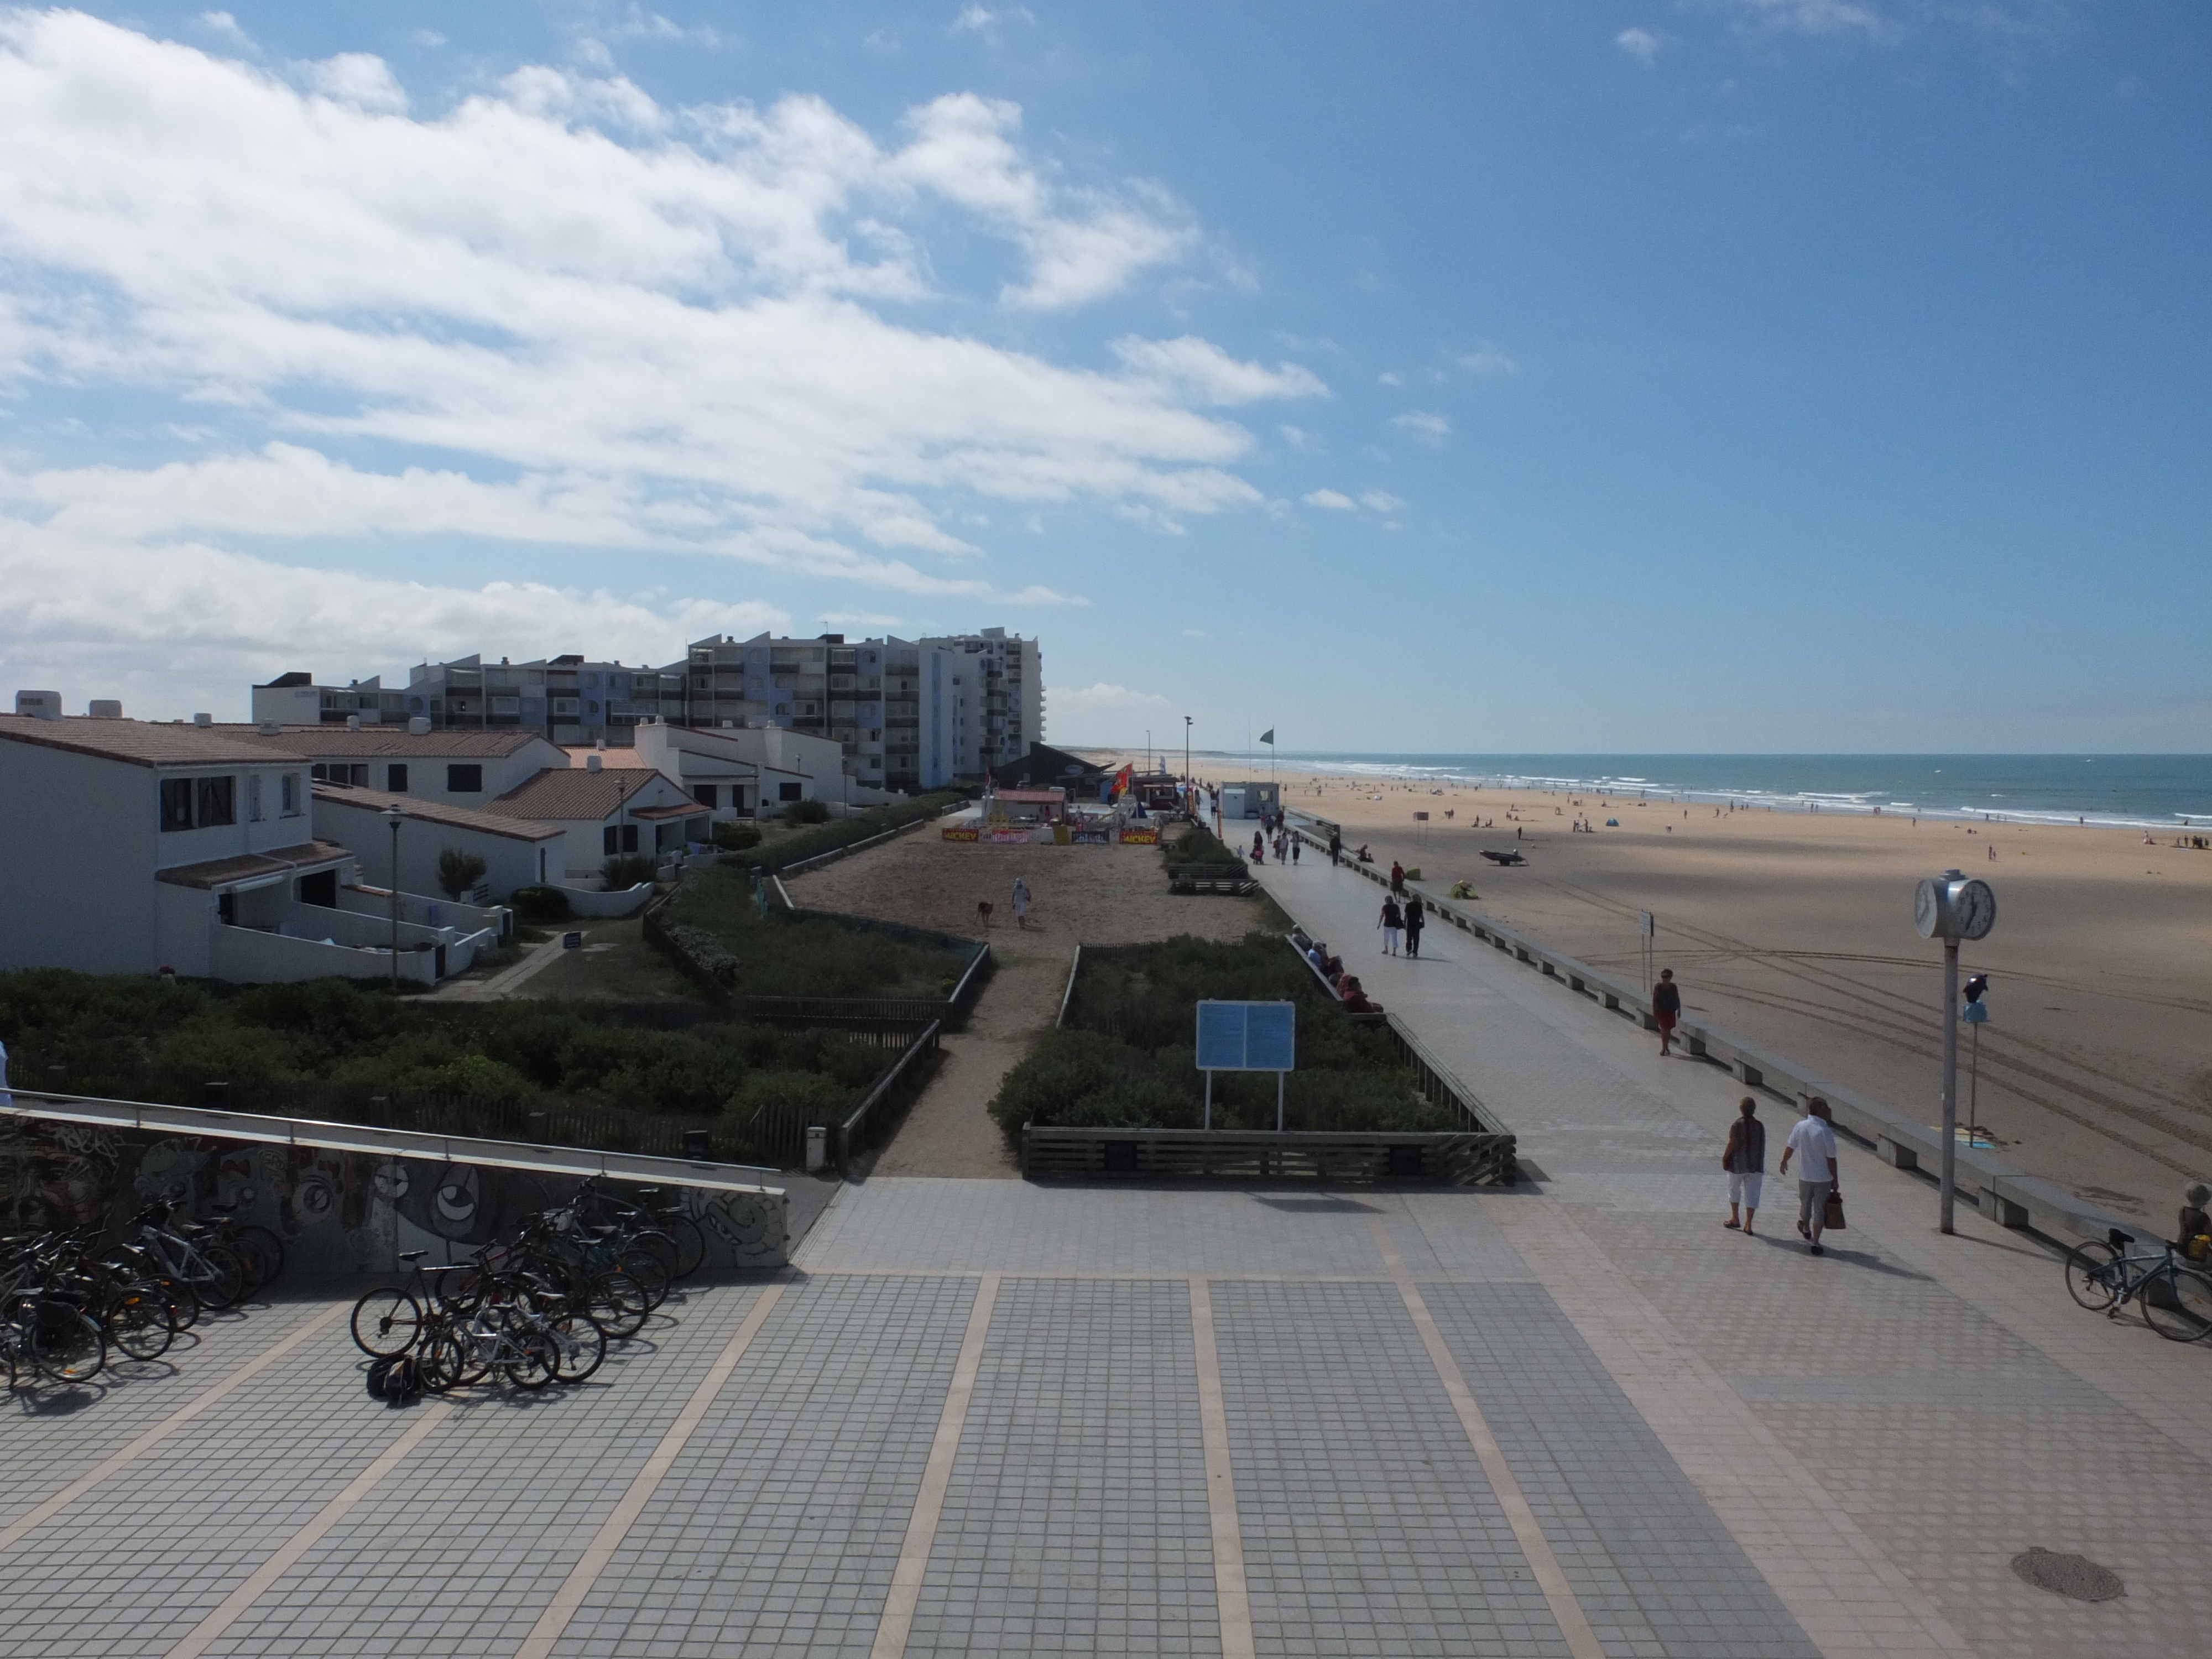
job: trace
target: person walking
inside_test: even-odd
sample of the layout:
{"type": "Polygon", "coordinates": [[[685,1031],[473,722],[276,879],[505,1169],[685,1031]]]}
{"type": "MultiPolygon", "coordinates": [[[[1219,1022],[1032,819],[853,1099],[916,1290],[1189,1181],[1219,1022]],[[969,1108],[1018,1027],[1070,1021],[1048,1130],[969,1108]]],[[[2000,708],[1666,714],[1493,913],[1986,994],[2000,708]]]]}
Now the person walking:
{"type": "Polygon", "coordinates": [[[1765,1146],[1765,1127],[1756,1115],[1756,1101],[1747,1095],[1740,1101],[1740,1117],[1730,1126],[1723,1159],[1723,1169],[1727,1172],[1730,1214],[1724,1225],[1730,1229],[1738,1229],[1741,1208],[1741,1228],[1746,1236],[1753,1236],[1753,1221],[1762,1193],[1765,1146]]]}
{"type": "Polygon", "coordinates": [[[1661,1057],[1668,1057],[1670,1053],[1671,1040],[1681,1011],[1680,994],[1674,981],[1671,969],[1662,969],[1652,993],[1652,1012],[1661,1035],[1661,1057]]]}
{"type": "Polygon", "coordinates": [[[1808,1103],[1808,1113],[1792,1128],[1779,1164],[1779,1173],[1787,1176],[1793,1156],[1799,1159],[1798,1190],[1800,1206],[1798,1229],[1815,1256],[1824,1254],[1821,1240],[1827,1200],[1838,1188],[1836,1143],[1830,1121],[1830,1107],[1824,1098],[1816,1097],[1808,1103]]]}
{"type": "Polygon", "coordinates": [[[1425,904],[1419,893],[1409,893],[1403,911],[1406,938],[1405,955],[1411,958],[1419,958],[1421,933],[1425,922],[1425,904]]]}
{"type": "Polygon", "coordinates": [[[1395,897],[1386,896],[1376,925],[1382,930],[1386,957],[1397,955],[1403,917],[1395,897]]]}
{"type": "Polygon", "coordinates": [[[1299,861],[1301,837],[1294,836],[1290,838],[1290,858],[1292,866],[1296,867],[1299,861]]]}
{"type": "Polygon", "coordinates": [[[1394,859],[1389,875],[1389,890],[1394,894],[1402,894],[1405,890],[1405,873],[1401,864],[1394,859]]]}
{"type": "Polygon", "coordinates": [[[1031,894],[1024,878],[1017,876],[1012,885],[1012,903],[1018,921],[1018,926],[1025,929],[1031,894]]]}

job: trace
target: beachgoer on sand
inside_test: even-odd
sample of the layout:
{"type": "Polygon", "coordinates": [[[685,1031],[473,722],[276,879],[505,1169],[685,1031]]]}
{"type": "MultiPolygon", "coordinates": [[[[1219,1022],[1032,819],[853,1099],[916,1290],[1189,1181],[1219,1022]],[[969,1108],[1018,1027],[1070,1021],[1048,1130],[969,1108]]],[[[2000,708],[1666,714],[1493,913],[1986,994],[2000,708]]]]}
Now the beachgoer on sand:
{"type": "Polygon", "coordinates": [[[1019,927],[1025,928],[1031,895],[1024,878],[1018,876],[1012,884],[1012,902],[1019,927]]]}
{"type": "Polygon", "coordinates": [[[1406,938],[1406,956],[1419,958],[1421,932],[1425,924],[1425,904],[1419,894],[1409,894],[1404,908],[1406,938]]]}
{"type": "Polygon", "coordinates": [[[1379,914],[1377,925],[1382,932],[1385,956],[1397,955],[1403,919],[1401,911],[1395,897],[1387,896],[1379,914]]]}
{"type": "Polygon", "coordinates": [[[1652,1012],[1661,1034],[1661,1057],[1667,1057],[1670,1052],[1672,1036],[1680,1017],[1681,1004],[1680,990],[1674,983],[1671,969],[1662,969],[1659,981],[1652,991],[1652,1012]]]}
{"type": "Polygon", "coordinates": [[[1756,1117],[1756,1101],[1747,1095],[1740,1101],[1740,1117],[1730,1126],[1722,1162],[1728,1176],[1730,1214],[1724,1225],[1731,1230],[1738,1227],[1740,1206],[1741,1231],[1747,1236],[1753,1236],[1753,1220],[1761,1194],[1764,1166],[1765,1133],[1763,1123],[1756,1117]]]}

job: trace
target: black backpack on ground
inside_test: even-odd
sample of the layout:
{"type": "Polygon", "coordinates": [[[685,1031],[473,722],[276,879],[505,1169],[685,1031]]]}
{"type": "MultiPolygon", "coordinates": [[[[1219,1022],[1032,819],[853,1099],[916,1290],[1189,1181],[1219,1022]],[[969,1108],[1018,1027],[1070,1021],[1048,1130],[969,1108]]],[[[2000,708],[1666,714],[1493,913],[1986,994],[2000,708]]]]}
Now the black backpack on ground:
{"type": "Polygon", "coordinates": [[[370,1396],[382,1401],[392,1408],[402,1407],[417,1397],[421,1391],[420,1370],[412,1355],[402,1355],[374,1359],[367,1372],[367,1390],[370,1396]]]}

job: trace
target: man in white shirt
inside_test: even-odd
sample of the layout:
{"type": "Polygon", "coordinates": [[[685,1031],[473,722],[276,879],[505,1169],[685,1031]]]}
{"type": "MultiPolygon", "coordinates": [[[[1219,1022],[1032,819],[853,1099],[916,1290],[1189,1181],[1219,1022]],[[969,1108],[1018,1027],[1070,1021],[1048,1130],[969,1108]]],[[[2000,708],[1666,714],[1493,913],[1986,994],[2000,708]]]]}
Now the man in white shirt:
{"type": "Polygon", "coordinates": [[[1809,1103],[1808,1114],[1792,1128],[1781,1158],[1778,1174],[1787,1176],[1793,1157],[1799,1159],[1800,1234],[1809,1241],[1811,1254],[1819,1255],[1824,1253],[1820,1241],[1825,1220],[1825,1206],[1830,1192],[1838,1190],[1837,1146],[1830,1120],[1830,1109],[1824,1098],[1815,1097],[1809,1103]]]}

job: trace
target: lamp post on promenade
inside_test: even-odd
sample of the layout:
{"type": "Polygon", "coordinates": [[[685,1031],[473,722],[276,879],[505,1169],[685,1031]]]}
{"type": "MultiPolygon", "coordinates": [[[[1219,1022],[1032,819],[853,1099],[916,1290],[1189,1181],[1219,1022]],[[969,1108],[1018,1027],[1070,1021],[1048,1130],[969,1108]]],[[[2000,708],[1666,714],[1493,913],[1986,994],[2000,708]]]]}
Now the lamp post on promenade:
{"type": "Polygon", "coordinates": [[[1187,790],[1187,794],[1191,780],[1191,755],[1190,738],[1193,717],[1187,715],[1184,718],[1186,725],[1186,763],[1184,776],[1187,790]]]}
{"type": "Polygon", "coordinates": [[[399,833],[404,815],[396,802],[387,806],[384,814],[391,831],[391,860],[389,889],[391,987],[396,991],[398,984],[400,901],[399,895],[399,833]]]}
{"type": "Polygon", "coordinates": [[[1939,1181],[1939,1231],[1947,1235],[1954,1232],[1956,1153],[1959,1000],[1959,943],[1963,939],[1980,940],[1994,926],[1996,907],[1994,892],[1984,880],[1963,878],[1961,871],[1951,869],[1942,877],[1923,879],[1915,894],[1915,921],[1923,938],[1942,938],[1944,948],[1943,1021],[1941,1172],[1939,1181]]]}

